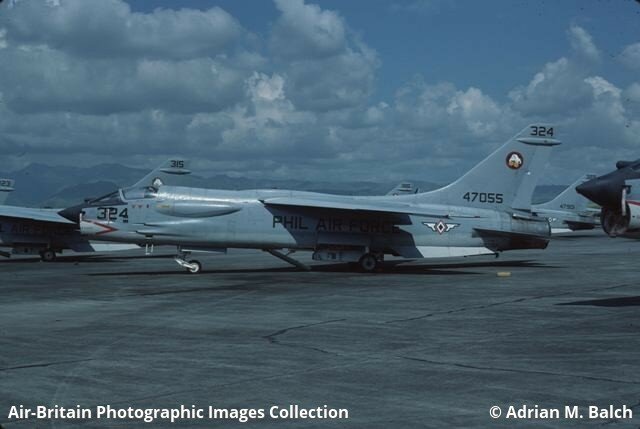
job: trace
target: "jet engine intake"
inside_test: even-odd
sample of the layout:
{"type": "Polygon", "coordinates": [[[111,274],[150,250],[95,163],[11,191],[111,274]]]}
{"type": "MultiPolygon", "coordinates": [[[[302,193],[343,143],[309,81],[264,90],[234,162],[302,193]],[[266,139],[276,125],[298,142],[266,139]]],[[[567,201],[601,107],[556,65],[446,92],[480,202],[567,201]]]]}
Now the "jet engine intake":
{"type": "Polygon", "coordinates": [[[601,215],[601,224],[603,229],[609,236],[614,237],[630,232],[640,230],[640,206],[639,206],[633,202],[627,202],[625,206],[626,209],[624,214],[621,210],[616,210],[609,207],[603,207],[601,215]]]}

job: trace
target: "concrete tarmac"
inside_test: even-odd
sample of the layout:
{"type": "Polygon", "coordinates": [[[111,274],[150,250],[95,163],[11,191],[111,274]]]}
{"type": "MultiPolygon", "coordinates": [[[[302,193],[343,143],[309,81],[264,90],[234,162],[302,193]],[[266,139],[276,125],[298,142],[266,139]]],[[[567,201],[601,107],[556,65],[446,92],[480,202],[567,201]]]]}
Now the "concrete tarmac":
{"type": "Polygon", "coordinates": [[[6,429],[35,428],[94,428],[145,427],[141,420],[24,420],[8,417],[11,405],[80,407],[151,408],[200,407],[266,409],[266,417],[241,423],[236,420],[159,420],[148,427],[241,428],[295,427],[308,428],[579,427],[636,428],[640,426],[640,291],[637,277],[640,240],[611,239],[598,232],[555,239],[546,251],[507,251],[501,257],[389,264],[383,273],[369,274],[350,272],[345,265],[314,263],[306,253],[299,258],[313,265],[312,272],[302,272],[260,251],[231,251],[229,255],[203,255],[203,274],[188,275],[163,251],[153,257],[138,257],[139,251],[88,257],[65,257],[53,264],[29,259],[0,261],[0,425],[6,429]],[[347,408],[349,420],[300,419],[279,421],[268,416],[270,406],[286,406],[347,408]],[[584,419],[504,419],[510,405],[562,409],[578,405],[584,419]],[[587,406],[624,406],[633,409],[634,419],[587,419],[587,406]],[[501,406],[502,417],[491,419],[490,407],[501,406]],[[508,272],[512,275],[500,278],[497,272],[508,272]]]}

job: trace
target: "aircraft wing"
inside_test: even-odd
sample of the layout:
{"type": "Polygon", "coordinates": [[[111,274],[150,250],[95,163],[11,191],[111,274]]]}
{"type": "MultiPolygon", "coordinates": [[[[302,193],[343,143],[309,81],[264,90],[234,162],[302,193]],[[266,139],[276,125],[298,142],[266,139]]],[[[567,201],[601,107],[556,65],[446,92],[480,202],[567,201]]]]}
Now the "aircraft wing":
{"type": "MultiPolygon", "coordinates": [[[[452,217],[448,211],[429,208],[422,208],[411,204],[378,202],[369,202],[358,200],[344,201],[338,200],[289,197],[275,197],[262,200],[262,203],[267,206],[282,207],[309,208],[315,209],[344,211],[364,213],[411,214],[429,217],[446,218],[452,217]]],[[[470,217],[468,216],[452,216],[455,217],[470,217]]]]}
{"type": "Polygon", "coordinates": [[[34,221],[70,225],[76,224],[75,223],[59,215],[55,210],[49,209],[39,209],[10,206],[0,206],[0,217],[4,217],[34,221]]]}

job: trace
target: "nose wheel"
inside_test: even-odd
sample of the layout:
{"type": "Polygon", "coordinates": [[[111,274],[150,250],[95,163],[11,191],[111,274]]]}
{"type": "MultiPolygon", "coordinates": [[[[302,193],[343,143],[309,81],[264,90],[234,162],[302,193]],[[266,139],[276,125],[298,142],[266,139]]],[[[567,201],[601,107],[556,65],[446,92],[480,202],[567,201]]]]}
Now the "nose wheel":
{"type": "Polygon", "coordinates": [[[200,262],[196,260],[192,260],[188,262],[189,266],[187,267],[186,268],[188,272],[192,274],[196,274],[201,272],[202,266],[200,262]]]}
{"type": "Polygon", "coordinates": [[[190,253],[186,252],[180,251],[175,258],[176,263],[178,263],[181,267],[185,268],[188,273],[195,274],[200,273],[202,269],[202,264],[197,260],[192,260],[186,261],[190,253]]]}

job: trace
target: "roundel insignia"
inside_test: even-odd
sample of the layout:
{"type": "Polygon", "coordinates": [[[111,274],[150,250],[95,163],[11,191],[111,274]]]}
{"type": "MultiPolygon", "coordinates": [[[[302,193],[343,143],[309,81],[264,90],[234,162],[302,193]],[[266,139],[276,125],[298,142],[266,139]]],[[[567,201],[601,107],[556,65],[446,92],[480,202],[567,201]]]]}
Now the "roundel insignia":
{"type": "Polygon", "coordinates": [[[506,160],[506,162],[507,166],[511,169],[517,170],[518,169],[522,166],[524,161],[522,156],[520,153],[516,152],[511,152],[507,155],[506,160]]]}

